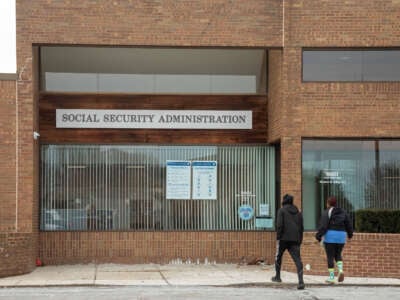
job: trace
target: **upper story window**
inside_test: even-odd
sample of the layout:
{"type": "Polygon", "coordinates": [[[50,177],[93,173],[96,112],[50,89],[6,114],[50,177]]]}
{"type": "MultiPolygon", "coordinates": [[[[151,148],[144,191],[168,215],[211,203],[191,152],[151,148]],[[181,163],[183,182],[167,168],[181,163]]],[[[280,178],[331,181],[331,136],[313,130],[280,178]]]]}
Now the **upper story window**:
{"type": "Polygon", "coordinates": [[[384,49],[377,49],[373,50],[303,50],[303,73],[302,75],[303,81],[325,82],[330,81],[358,82],[377,81],[400,81],[400,50],[384,49]]]}
{"type": "Polygon", "coordinates": [[[40,48],[41,64],[41,91],[112,93],[187,94],[266,94],[266,49],[194,49],[172,48],[138,48],[106,47],[80,47],[44,46],[40,48]]]}

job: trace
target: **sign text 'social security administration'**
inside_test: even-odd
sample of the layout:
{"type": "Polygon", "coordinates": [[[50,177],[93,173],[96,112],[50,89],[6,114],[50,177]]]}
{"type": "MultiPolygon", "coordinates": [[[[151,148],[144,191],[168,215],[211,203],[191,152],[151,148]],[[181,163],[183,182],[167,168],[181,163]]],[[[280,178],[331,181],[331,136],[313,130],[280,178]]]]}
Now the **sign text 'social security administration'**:
{"type": "Polygon", "coordinates": [[[225,111],[203,110],[107,110],[71,109],[56,109],[56,122],[57,128],[143,128],[166,129],[252,129],[252,111],[225,111]]]}

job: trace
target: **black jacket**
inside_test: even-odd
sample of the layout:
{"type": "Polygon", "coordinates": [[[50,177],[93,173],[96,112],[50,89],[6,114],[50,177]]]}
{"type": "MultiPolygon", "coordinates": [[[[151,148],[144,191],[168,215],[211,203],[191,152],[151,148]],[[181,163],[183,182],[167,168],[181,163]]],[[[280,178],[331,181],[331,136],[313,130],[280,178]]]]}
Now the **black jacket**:
{"type": "Polygon", "coordinates": [[[292,241],[301,244],[303,239],[303,233],[304,229],[303,224],[303,219],[302,215],[296,206],[289,204],[284,204],[283,207],[278,210],[277,217],[277,240],[288,241],[292,241]]]}
{"type": "Polygon", "coordinates": [[[315,237],[320,242],[322,238],[329,229],[333,230],[342,231],[347,231],[348,238],[352,238],[353,234],[353,228],[352,223],[346,211],[338,207],[334,207],[331,214],[331,216],[329,219],[329,209],[327,209],[322,213],[320,223],[315,237]]]}

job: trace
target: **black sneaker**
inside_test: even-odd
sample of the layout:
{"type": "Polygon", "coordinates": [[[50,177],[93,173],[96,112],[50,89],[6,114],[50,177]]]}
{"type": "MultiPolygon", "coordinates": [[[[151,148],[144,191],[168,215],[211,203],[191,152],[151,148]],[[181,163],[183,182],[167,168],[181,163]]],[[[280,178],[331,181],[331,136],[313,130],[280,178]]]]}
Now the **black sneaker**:
{"type": "Polygon", "coordinates": [[[305,284],[303,283],[299,283],[297,287],[298,290],[302,290],[305,289],[305,284]]]}
{"type": "Polygon", "coordinates": [[[281,278],[276,276],[275,276],[271,278],[271,281],[274,282],[278,282],[278,283],[282,282],[281,278]]]}

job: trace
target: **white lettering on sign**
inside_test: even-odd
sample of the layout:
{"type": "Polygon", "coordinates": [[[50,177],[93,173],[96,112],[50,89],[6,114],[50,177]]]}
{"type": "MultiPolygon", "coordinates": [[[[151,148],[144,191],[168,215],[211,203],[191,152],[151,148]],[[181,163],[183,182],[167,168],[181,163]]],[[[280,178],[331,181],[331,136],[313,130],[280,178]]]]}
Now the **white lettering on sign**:
{"type": "Polygon", "coordinates": [[[252,129],[252,111],[221,111],[199,110],[126,110],[74,109],[56,109],[56,128],[111,128],[134,129],[142,128],[143,129],[252,129]]]}

